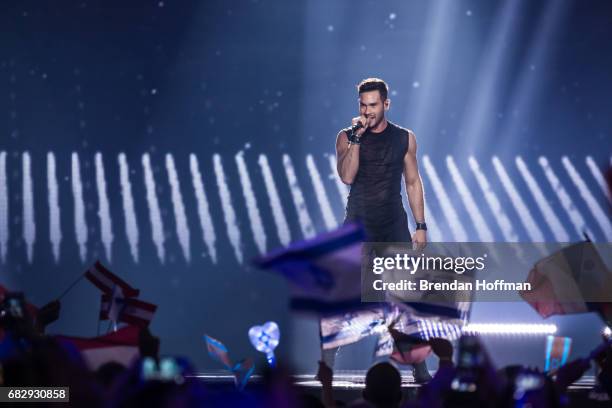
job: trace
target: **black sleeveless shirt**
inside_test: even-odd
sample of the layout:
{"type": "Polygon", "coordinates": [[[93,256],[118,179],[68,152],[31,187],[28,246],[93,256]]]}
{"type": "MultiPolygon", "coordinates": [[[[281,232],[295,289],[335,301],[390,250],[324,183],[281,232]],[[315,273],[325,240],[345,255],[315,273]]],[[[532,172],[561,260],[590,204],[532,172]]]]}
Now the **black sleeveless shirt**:
{"type": "MultiPolygon", "coordinates": [[[[349,193],[346,210],[345,223],[357,221],[361,222],[364,226],[368,242],[411,242],[407,220],[407,216],[403,206],[401,195],[401,185],[404,166],[404,157],[408,149],[409,137],[409,131],[388,121],[387,127],[381,133],[373,133],[368,130],[363,134],[359,154],[359,168],[349,193]]],[[[349,135],[350,128],[343,130],[349,135]]]]}

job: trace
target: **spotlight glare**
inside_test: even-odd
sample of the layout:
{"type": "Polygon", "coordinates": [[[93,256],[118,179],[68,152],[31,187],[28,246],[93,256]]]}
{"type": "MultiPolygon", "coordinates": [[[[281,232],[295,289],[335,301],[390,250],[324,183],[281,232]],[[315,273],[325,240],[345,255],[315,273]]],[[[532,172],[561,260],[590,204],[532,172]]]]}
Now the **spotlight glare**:
{"type": "Polygon", "coordinates": [[[514,335],[547,335],[557,333],[557,326],[553,324],[537,324],[515,323],[508,324],[500,323],[472,323],[463,328],[464,333],[486,335],[490,334],[495,335],[505,334],[514,335]]]}

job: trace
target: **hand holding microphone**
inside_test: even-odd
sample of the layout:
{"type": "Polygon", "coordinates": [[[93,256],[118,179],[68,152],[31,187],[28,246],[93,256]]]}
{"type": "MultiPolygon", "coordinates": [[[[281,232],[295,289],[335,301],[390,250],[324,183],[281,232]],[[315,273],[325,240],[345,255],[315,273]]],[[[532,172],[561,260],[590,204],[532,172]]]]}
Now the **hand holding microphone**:
{"type": "Polygon", "coordinates": [[[350,134],[348,135],[350,144],[357,144],[357,145],[361,143],[360,139],[367,129],[368,119],[364,116],[360,116],[352,119],[352,124],[350,134]]]}
{"type": "Polygon", "coordinates": [[[356,117],[352,119],[352,124],[351,129],[356,136],[361,137],[368,127],[368,120],[365,116],[361,115],[363,116],[356,117]]]}

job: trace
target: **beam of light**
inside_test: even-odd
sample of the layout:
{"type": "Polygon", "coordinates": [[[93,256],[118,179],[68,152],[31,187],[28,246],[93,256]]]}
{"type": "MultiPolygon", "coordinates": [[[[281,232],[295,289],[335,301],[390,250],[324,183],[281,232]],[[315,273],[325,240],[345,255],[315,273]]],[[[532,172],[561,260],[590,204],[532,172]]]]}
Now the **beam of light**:
{"type": "Polygon", "coordinates": [[[567,231],[556,215],[548,201],[545,197],[540,187],[531,173],[526,164],[520,156],[517,156],[515,160],[516,165],[527,185],[536,203],[555,238],[556,242],[569,242],[570,238],[567,231]]]}
{"type": "Polygon", "coordinates": [[[557,326],[553,324],[539,324],[517,323],[470,323],[463,328],[463,332],[466,333],[482,335],[551,335],[557,332],[557,326]]]}
{"type": "Polygon", "coordinates": [[[263,176],[266,189],[271,210],[275,224],[279,240],[283,246],[287,246],[291,241],[291,237],[287,221],[271,170],[266,156],[262,154],[259,157],[258,162],[263,176]]]}
{"type": "Polygon", "coordinates": [[[501,162],[497,156],[493,156],[492,162],[497,173],[498,177],[501,181],[504,188],[519,216],[519,218],[529,237],[532,242],[544,242],[545,240],[542,232],[533,218],[531,214],[501,162]]]}
{"type": "Polygon", "coordinates": [[[452,65],[450,60],[452,53],[448,51],[452,48],[453,34],[457,18],[460,2],[449,2],[437,1],[427,3],[430,5],[426,22],[424,37],[417,57],[414,61],[417,65],[415,71],[415,83],[418,83],[418,89],[413,90],[408,104],[407,121],[415,131],[417,135],[428,135],[427,140],[431,143],[429,136],[435,134],[432,128],[433,120],[436,116],[435,112],[438,108],[444,93],[439,91],[445,88],[444,84],[448,68],[452,65]]]}
{"type": "Polygon", "coordinates": [[[179,243],[181,247],[183,255],[186,260],[189,264],[191,260],[190,239],[190,231],[187,220],[182,194],[180,188],[180,183],[176,169],[174,160],[172,154],[166,154],[165,161],[169,184],[171,189],[171,197],[176,224],[176,231],[179,243]]]}
{"type": "Polygon", "coordinates": [[[586,163],[593,177],[597,183],[599,187],[610,204],[612,204],[612,197],[611,193],[608,189],[608,187],[602,173],[591,156],[586,156],[586,163]]]}
{"type": "Polygon", "coordinates": [[[433,214],[428,207],[427,201],[425,198],[424,202],[425,212],[425,216],[427,224],[428,229],[428,233],[430,236],[430,242],[443,242],[443,236],[436,220],[433,214]]]}
{"type": "Polygon", "coordinates": [[[213,264],[217,264],[217,254],[215,245],[216,239],[216,235],[210,211],[208,199],[205,192],[201,174],[199,168],[199,164],[196,155],[192,153],[190,156],[190,168],[195,196],[198,206],[198,214],[204,241],[213,264]]]}
{"type": "Polygon", "coordinates": [[[0,154],[0,256],[3,263],[6,262],[9,236],[8,219],[9,215],[8,200],[8,190],[6,172],[6,152],[2,151],[0,154]]]}
{"type": "Polygon", "coordinates": [[[79,155],[73,151],[71,158],[71,166],[72,188],[74,207],[74,217],[76,241],[78,245],[80,258],[82,262],[86,262],[87,254],[88,228],[86,219],[83,192],[83,187],[81,179],[79,155]]]}
{"type": "Polygon", "coordinates": [[[329,154],[328,158],[331,170],[330,176],[334,181],[343,204],[343,208],[346,208],[349,191],[348,186],[343,183],[340,178],[338,174],[337,167],[337,159],[334,154],[329,154]]]}
{"type": "Polygon", "coordinates": [[[308,154],[306,157],[306,163],[314,189],[317,200],[322,213],[324,222],[328,231],[338,228],[338,223],[334,216],[332,209],[319,172],[317,168],[312,155],[308,154]]]}
{"type": "Polygon", "coordinates": [[[232,203],[230,192],[227,183],[220,155],[215,153],[213,157],[214,169],[220,198],[224,215],[224,218],[229,239],[236,258],[241,265],[243,261],[243,256],[240,230],[237,224],[237,218],[232,203]]]}
{"type": "Polygon", "coordinates": [[[112,230],[112,221],[108,199],[106,181],[102,157],[102,153],[98,152],[95,155],[96,181],[99,207],[98,214],[100,221],[100,228],[101,238],[105,251],[105,255],[109,262],[112,261],[112,243],[114,238],[112,230]]]}
{"type": "Polygon", "coordinates": [[[118,161],[120,173],[120,178],[122,202],[125,224],[125,231],[128,241],[131,255],[135,263],[138,263],[139,259],[139,250],[138,246],[139,242],[139,232],[137,223],[131,184],[129,176],[129,167],[126,156],[123,152],[118,155],[118,161]]]}
{"type": "Polygon", "coordinates": [[[503,151],[517,141],[517,135],[521,134],[525,125],[529,123],[528,116],[533,111],[533,107],[538,91],[544,83],[542,79],[548,71],[546,65],[552,50],[557,50],[554,46],[554,35],[567,15],[571,5],[570,1],[564,0],[548,1],[540,19],[536,26],[535,39],[529,42],[530,46],[526,57],[521,65],[521,70],[516,84],[512,86],[512,94],[509,98],[508,111],[504,125],[500,127],[501,134],[497,139],[501,144],[497,149],[503,151]]]}
{"type": "Polygon", "coordinates": [[[297,214],[303,237],[306,239],[314,237],[315,231],[309,214],[307,209],[302,191],[298,183],[294,168],[290,158],[287,154],[283,154],[283,162],[290,189],[297,214]]]}
{"type": "Polygon", "coordinates": [[[470,95],[464,115],[464,120],[461,125],[459,134],[463,139],[462,144],[467,147],[485,145],[478,142],[491,130],[493,120],[496,116],[494,111],[496,106],[497,88],[504,79],[506,71],[510,65],[508,62],[511,55],[510,48],[512,43],[512,34],[516,27],[520,26],[519,19],[520,15],[519,11],[524,2],[520,1],[503,2],[501,8],[497,13],[492,25],[494,32],[489,38],[478,71],[474,77],[476,80],[474,89],[470,95]]]}
{"type": "Polygon", "coordinates": [[[426,174],[431,182],[434,192],[450,228],[455,242],[467,242],[468,240],[466,232],[449,198],[443,185],[442,184],[434,167],[430,160],[428,154],[423,157],[423,162],[426,174]]]}
{"type": "Polygon", "coordinates": [[[496,195],[492,190],[486,177],[480,168],[478,163],[474,157],[470,156],[468,161],[471,169],[481,189],[486,201],[490,208],[501,230],[506,242],[517,242],[518,238],[508,217],[502,207],[496,195]]]}
{"type": "Polygon", "coordinates": [[[248,215],[254,240],[260,254],[264,254],[267,250],[267,238],[254,191],[252,185],[244,157],[244,152],[241,151],[235,155],[235,160],[238,168],[243,194],[245,201],[248,215]]]}
{"type": "Polygon", "coordinates": [[[481,242],[494,242],[494,238],[492,233],[488,227],[476,203],[459,170],[454,161],[453,157],[449,155],[446,159],[447,166],[450,173],[465,206],[468,214],[477,232],[481,242]]]}
{"type": "Polygon", "coordinates": [[[612,223],[593,195],[581,176],[571,162],[567,156],[563,156],[561,161],[572,181],[577,188],[581,196],[596,220],[599,227],[603,233],[607,242],[612,242],[612,223]]]}
{"type": "Polygon", "coordinates": [[[569,195],[565,189],[549,164],[548,160],[544,156],[540,156],[538,162],[542,169],[551,187],[559,199],[574,228],[577,238],[581,240],[584,238],[582,233],[586,233],[591,237],[595,236],[593,234],[587,226],[584,219],[573,203],[569,195]]]}
{"type": "Polygon", "coordinates": [[[165,236],[163,222],[156,192],[156,186],[149,154],[145,153],[142,157],[142,164],[144,172],[144,176],[147,204],[148,202],[149,215],[152,231],[152,239],[156,249],[157,255],[161,263],[165,263],[165,246],[164,248],[165,236]]]}
{"type": "Polygon", "coordinates": [[[60,251],[60,247],[62,239],[61,224],[61,213],[59,205],[59,189],[56,172],[56,164],[55,155],[51,152],[47,152],[47,181],[48,195],[49,217],[49,236],[55,263],[59,263],[60,251]]]}

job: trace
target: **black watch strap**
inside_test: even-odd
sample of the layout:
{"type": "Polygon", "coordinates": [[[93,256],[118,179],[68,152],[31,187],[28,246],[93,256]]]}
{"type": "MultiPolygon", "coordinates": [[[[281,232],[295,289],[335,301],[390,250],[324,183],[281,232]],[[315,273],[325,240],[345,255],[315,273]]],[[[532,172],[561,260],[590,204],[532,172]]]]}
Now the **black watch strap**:
{"type": "Polygon", "coordinates": [[[416,225],[416,230],[427,230],[427,226],[425,222],[417,222],[416,225]]]}

